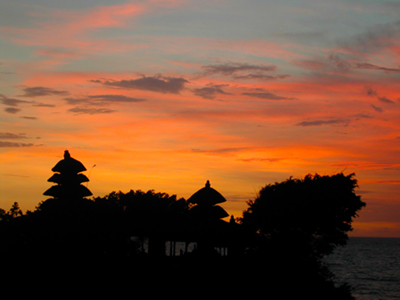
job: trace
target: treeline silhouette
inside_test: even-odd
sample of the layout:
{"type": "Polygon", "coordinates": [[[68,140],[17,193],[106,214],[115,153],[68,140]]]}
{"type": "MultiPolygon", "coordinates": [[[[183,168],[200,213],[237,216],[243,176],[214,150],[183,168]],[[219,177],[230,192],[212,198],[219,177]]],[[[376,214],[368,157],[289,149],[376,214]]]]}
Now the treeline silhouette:
{"type": "MultiPolygon", "coordinates": [[[[241,217],[226,222],[220,217],[225,215],[214,202],[181,198],[152,190],[146,191],[113,192],[103,197],[94,197],[90,199],[76,195],[64,197],[57,190],[57,196],[39,203],[34,211],[23,213],[16,202],[8,211],[0,208],[0,255],[10,261],[18,261],[24,264],[34,261],[41,265],[48,264],[60,271],[72,265],[76,268],[84,266],[112,266],[131,274],[144,274],[165,281],[179,278],[180,282],[204,284],[204,288],[217,288],[212,282],[239,284],[250,291],[268,291],[268,295],[279,293],[271,299],[287,299],[292,296],[306,296],[310,299],[353,299],[349,286],[335,284],[335,278],[323,261],[336,247],[345,245],[348,238],[347,233],[352,230],[351,224],[357,213],[365,204],[354,191],[358,184],[353,174],[347,175],[341,173],[330,176],[308,175],[301,179],[290,178],[283,182],[266,185],[260,191],[256,199],[248,201],[247,208],[241,217]],[[175,241],[180,241],[186,244],[175,257],[172,252],[167,255],[166,241],[170,241],[171,252],[175,241]],[[196,244],[196,250],[188,251],[188,243],[196,244]],[[218,248],[226,249],[224,256],[218,252],[218,248]]],[[[199,194],[201,198],[212,190],[208,182],[199,194]]]]}

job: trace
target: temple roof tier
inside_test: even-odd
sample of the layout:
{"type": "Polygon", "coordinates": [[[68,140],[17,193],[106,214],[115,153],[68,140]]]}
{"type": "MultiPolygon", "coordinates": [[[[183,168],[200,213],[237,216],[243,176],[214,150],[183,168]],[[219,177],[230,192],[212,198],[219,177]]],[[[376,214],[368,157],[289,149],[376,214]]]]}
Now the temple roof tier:
{"type": "Polygon", "coordinates": [[[224,218],[230,215],[221,207],[217,205],[213,206],[208,206],[198,205],[193,207],[189,210],[190,214],[193,218],[208,219],[215,220],[224,218]]]}
{"type": "Polygon", "coordinates": [[[71,176],[69,176],[64,174],[54,173],[48,180],[49,182],[53,182],[59,184],[79,184],[83,182],[88,182],[89,180],[87,176],[83,174],[79,174],[71,176]]]}
{"type": "Polygon", "coordinates": [[[88,188],[82,185],[77,185],[72,189],[69,188],[62,185],[58,185],[50,187],[47,191],[46,191],[42,194],[48,196],[52,196],[56,198],[64,198],[81,197],[79,198],[85,197],[93,195],[92,194],[88,188]]]}
{"type": "Polygon", "coordinates": [[[188,203],[194,204],[201,205],[211,206],[216,204],[225,202],[226,200],[220,193],[210,186],[210,182],[208,180],[206,184],[206,185],[195,193],[188,199],[188,203]]]}
{"type": "Polygon", "coordinates": [[[71,173],[76,174],[81,172],[86,171],[86,169],[82,163],[75,159],[71,157],[68,151],[69,150],[65,150],[64,155],[64,159],[58,162],[52,169],[53,172],[66,173],[71,173]]]}

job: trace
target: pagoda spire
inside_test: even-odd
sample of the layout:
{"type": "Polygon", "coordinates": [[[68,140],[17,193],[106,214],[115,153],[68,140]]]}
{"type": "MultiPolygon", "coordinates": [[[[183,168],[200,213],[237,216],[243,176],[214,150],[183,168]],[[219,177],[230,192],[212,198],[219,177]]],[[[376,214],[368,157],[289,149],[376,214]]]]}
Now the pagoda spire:
{"type": "Polygon", "coordinates": [[[87,170],[86,169],[83,164],[76,159],[72,158],[68,150],[65,150],[64,155],[64,159],[60,160],[51,170],[56,173],[47,180],[51,182],[58,184],[49,188],[48,190],[44,192],[44,195],[51,196],[57,199],[67,199],[65,200],[74,199],[81,199],[88,196],[91,196],[92,194],[89,189],[81,184],[83,182],[87,182],[90,180],[83,174],[80,173],[87,170]]]}

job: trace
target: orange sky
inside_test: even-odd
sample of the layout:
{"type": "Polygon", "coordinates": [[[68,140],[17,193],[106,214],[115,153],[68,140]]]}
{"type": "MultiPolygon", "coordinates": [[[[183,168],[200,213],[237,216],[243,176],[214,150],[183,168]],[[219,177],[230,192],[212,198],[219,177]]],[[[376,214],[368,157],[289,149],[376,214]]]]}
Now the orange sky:
{"type": "Polygon", "coordinates": [[[88,186],[95,196],[103,196],[113,191],[145,190],[152,189],[187,198],[203,186],[207,180],[229,200],[222,206],[237,218],[246,207],[246,201],[254,198],[263,185],[293,177],[302,177],[309,173],[327,175],[339,172],[355,173],[359,183],[358,193],[367,204],[355,222],[353,236],[400,237],[400,161],[400,92],[400,27],[397,1],[329,1],[303,0],[263,1],[259,0],[183,1],[148,0],[144,1],[58,1],[42,0],[17,2],[5,0],[0,13],[0,132],[1,190],[0,207],[8,210],[16,200],[24,210],[31,209],[47,198],[41,194],[52,185],[46,180],[52,175],[51,169],[61,158],[66,149],[86,166],[90,182],[88,186]]]}

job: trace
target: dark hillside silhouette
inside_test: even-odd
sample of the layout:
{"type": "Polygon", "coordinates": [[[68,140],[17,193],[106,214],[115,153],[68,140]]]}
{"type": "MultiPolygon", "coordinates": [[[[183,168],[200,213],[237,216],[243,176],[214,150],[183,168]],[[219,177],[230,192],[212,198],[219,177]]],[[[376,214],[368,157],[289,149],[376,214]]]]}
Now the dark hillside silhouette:
{"type": "Polygon", "coordinates": [[[52,170],[56,173],[48,180],[56,184],[43,193],[51,198],[39,203],[35,211],[23,214],[16,202],[8,212],[0,208],[0,255],[13,263],[37,262],[40,268],[47,264],[53,266],[59,275],[67,268],[76,271],[83,269],[102,272],[108,272],[106,266],[113,266],[113,274],[127,274],[133,287],[140,287],[136,274],[140,274],[142,282],[150,280],[155,286],[161,282],[189,286],[195,285],[210,293],[218,287],[225,293],[227,285],[244,287],[247,296],[263,294],[268,298],[283,299],[306,296],[310,299],[353,299],[347,286],[336,287],[331,273],[322,263],[321,258],[331,253],[336,246],[345,245],[353,218],[365,204],[354,192],[357,184],[353,174],[348,175],[338,174],[331,176],[308,175],[303,179],[289,179],[283,182],[268,185],[262,188],[257,199],[248,202],[248,207],[238,222],[231,216],[230,221],[223,220],[230,215],[219,205],[227,200],[208,182],[187,200],[151,190],[147,191],[112,192],[104,197],[86,198],[92,193],[80,183],[89,180],[81,172],[87,169],[66,151],[63,158],[52,170]]]}

